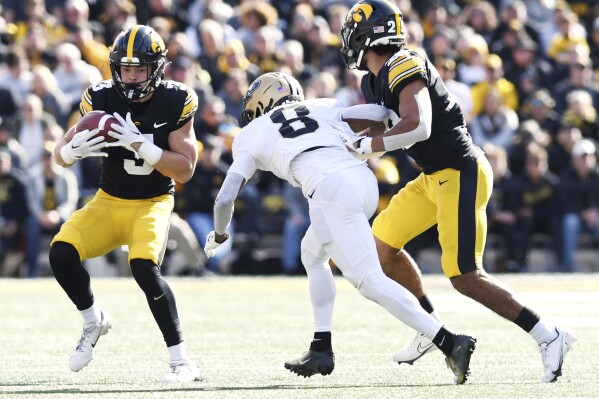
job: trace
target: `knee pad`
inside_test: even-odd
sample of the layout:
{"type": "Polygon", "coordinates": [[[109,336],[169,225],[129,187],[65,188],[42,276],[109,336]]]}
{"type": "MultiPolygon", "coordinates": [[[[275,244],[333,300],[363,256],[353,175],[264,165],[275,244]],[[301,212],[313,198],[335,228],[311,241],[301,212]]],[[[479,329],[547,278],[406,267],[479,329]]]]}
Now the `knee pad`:
{"type": "Polygon", "coordinates": [[[161,284],[163,280],[159,268],[152,261],[144,259],[132,259],[130,263],[131,272],[135,280],[146,295],[160,295],[164,292],[162,289],[161,284]]]}

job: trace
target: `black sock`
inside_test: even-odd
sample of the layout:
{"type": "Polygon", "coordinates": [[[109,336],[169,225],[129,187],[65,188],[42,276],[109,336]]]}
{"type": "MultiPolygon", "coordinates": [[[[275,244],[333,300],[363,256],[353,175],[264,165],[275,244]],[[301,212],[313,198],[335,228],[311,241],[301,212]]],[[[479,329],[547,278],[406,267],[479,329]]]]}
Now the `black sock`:
{"type": "Polygon", "coordinates": [[[441,328],[434,338],[433,342],[446,356],[450,355],[453,349],[454,345],[454,334],[447,330],[445,327],[441,327],[441,328]]]}
{"type": "Polygon", "coordinates": [[[426,295],[426,294],[417,300],[419,301],[421,307],[428,313],[430,314],[434,312],[434,309],[432,304],[426,295]]]}
{"type": "Polygon", "coordinates": [[[322,352],[328,350],[332,350],[332,346],[331,342],[332,338],[331,336],[331,332],[315,332],[313,340],[310,345],[310,350],[318,352],[322,352]]]}
{"type": "Polygon", "coordinates": [[[517,317],[514,321],[515,325],[516,324],[528,333],[532,330],[532,329],[540,320],[540,316],[535,312],[525,306],[517,317]]]}

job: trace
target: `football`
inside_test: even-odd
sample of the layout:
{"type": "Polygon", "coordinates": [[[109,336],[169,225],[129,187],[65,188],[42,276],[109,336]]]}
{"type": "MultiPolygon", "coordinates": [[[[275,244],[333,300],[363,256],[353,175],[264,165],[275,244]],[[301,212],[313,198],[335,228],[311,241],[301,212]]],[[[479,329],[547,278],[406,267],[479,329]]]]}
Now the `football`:
{"type": "Polygon", "coordinates": [[[87,113],[80,118],[76,124],[75,128],[76,134],[84,130],[92,130],[98,128],[100,129],[99,133],[94,137],[100,136],[104,136],[106,142],[113,142],[117,140],[109,135],[108,132],[112,130],[110,125],[115,124],[119,125],[119,121],[112,115],[104,111],[99,110],[95,110],[87,113]]]}

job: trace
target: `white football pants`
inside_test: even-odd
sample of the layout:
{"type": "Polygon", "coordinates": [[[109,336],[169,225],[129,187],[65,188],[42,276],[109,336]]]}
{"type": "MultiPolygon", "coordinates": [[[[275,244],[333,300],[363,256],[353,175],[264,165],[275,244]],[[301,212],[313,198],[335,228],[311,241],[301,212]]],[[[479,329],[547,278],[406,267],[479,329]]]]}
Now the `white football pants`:
{"type": "Polygon", "coordinates": [[[313,310],[315,331],[331,331],[333,306],[336,293],[334,279],[328,263],[330,257],[342,272],[363,296],[379,304],[395,317],[432,340],[441,328],[441,324],[421,308],[416,298],[405,288],[385,275],[379,261],[369,221],[376,208],[378,200],[378,189],[375,176],[366,165],[362,164],[333,173],[318,184],[309,202],[309,209],[311,224],[301,243],[301,258],[307,272],[310,294],[313,310]]]}

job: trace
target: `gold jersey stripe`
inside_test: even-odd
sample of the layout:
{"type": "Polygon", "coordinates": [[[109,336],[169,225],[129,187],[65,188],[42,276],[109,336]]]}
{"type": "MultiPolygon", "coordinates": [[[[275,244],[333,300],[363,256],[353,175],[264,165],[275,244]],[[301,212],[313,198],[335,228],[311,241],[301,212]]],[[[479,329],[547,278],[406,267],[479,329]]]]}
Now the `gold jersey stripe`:
{"type": "Polygon", "coordinates": [[[133,51],[134,43],[137,32],[141,26],[142,25],[137,25],[132,28],[127,45],[127,54],[128,62],[130,62],[133,57],[133,51]]]}
{"type": "Polygon", "coordinates": [[[89,94],[89,89],[86,89],[82,95],[80,105],[80,111],[81,115],[83,115],[93,110],[92,100],[90,95],[89,94]]]}
{"type": "Polygon", "coordinates": [[[198,107],[198,101],[197,94],[190,90],[188,90],[181,116],[179,120],[180,122],[188,118],[195,113],[198,107]]]}
{"type": "Polygon", "coordinates": [[[392,90],[403,78],[410,76],[417,71],[421,71],[424,72],[423,64],[413,57],[411,57],[402,60],[390,68],[388,78],[389,86],[392,90]]]}
{"type": "Polygon", "coordinates": [[[397,85],[399,83],[406,78],[407,78],[422,71],[422,69],[420,68],[414,68],[409,71],[407,71],[399,77],[394,80],[390,85],[390,90],[393,91],[397,85]]]}
{"type": "Polygon", "coordinates": [[[389,63],[389,67],[390,71],[392,69],[400,63],[406,60],[409,55],[410,54],[407,54],[399,57],[390,64],[389,63]]]}

